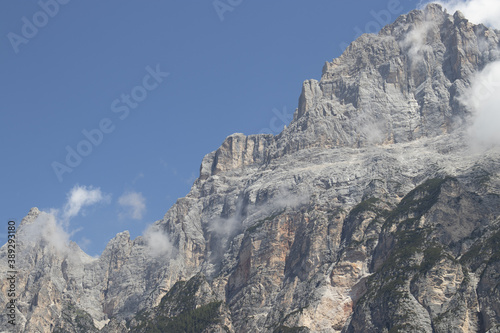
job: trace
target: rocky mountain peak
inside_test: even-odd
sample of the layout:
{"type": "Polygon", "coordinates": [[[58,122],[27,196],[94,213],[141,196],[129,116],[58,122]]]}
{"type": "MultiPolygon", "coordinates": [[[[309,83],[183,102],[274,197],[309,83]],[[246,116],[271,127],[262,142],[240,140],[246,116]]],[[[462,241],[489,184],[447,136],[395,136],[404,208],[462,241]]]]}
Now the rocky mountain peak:
{"type": "Polygon", "coordinates": [[[32,207],[34,208],[31,208],[27,215],[23,218],[20,224],[20,226],[27,225],[33,223],[40,214],[41,213],[39,209],[36,207],[32,207]]]}
{"type": "Polygon", "coordinates": [[[498,59],[499,33],[492,29],[470,23],[458,12],[452,16],[445,12],[440,5],[430,4],[423,10],[416,10],[401,16],[393,23],[383,28],[377,35],[366,33],[353,42],[339,58],[325,64],[320,81],[310,80],[304,82],[296,120],[288,127],[291,135],[286,135],[285,146],[291,148],[294,136],[301,138],[294,144],[297,150],[302,146],[345,146],[358,147],[376,144],[407,142],[424,137],[432,137],[453,132],[467,122],[470,111],[460,100],[470,82],[471,74],[483,68],[488,63],[498,59]]]}
{"type": "MultiPolygon", "coordinates": [[[[468,22],[461,13],[447,14],[440,5],[429,5],[423,10],[416,10],[402,16],[376,34],[364,34],[354,41],[339,58],[325,64],[320,80],[305,80],[293,121],[278,136],[231,134],[217,150],[204,156],[199,175],[187,196],[180,199],[140,237],[131,241],[129,232],[117,233],[99,258],[86,257],[75,244],[60,250],[47,239],[19,254],[23,269],[18,278],[20,331],[111,332],[182,332],[194,327],[200,332],[496,332],[500,326],[498,281],[500,277],[500,152],[496,148],[477,154],[470,150],[463,134],[470,122],[472,110],[463,100],[474,74],[499,58],[499,31],[468,22]]],[[[26,232],[42,213],[34,207],[20,225],[20,234],[26,232]]],[[[1,288],[0,301],[7,302],[6,289],[1,288]]],[[[0,260],[5,260],[6,246],[0,251],[0,260]]]]}
{"type": "Polygon", "coordinates": [[[461,98],[470,86],[471,76],[487,64],[500,59],[499,46],[500,32],[484,26],[471,24],[460,12],[450,15],[439,4],[429,4],[422,10],[415,10],[401,16],[393,23],[385,27],[377,34],[365,34],[354,40],[340,57],[324,64],[320,81],[312,79],[304,81],[297,109],[291,124],[279,136],[259,135],[246,137],[242,134],[234,134],[228,137],[217,151],[206,156],[200,169],[202,179],[208,175],[254,163],[258,164],[305,148],[362,147],[407,142],[426,137],[433,137],[463,130],[470,122],[471,111],[461,98]]]}

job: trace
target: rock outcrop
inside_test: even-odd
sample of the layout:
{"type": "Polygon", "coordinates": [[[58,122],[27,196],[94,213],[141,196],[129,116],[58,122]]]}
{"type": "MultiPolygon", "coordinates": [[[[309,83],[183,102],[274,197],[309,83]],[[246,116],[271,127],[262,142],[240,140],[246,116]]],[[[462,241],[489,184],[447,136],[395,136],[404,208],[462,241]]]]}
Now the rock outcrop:
{"type": "MultiPolygon", "coordinates": [[[[187,330],[214,332],[500,332],[500,153],[496,147],[477,154],[468,147],[466,131],[473,112],[463,100],[474,74],[499,58],[499,31],[468,22],[460,12],[450,15],[437,5],[428,5],[425,10],[416,10],[402,16],[375,35],[362,35],[338,58],[325,64],[321,80],[306,80],[293,121],[278,135],[229,135],[220,148],[204,157],[198,178],[187,196],[178,200],[146,234],[131,241],[128,231],[115,235],[99,258],[88,257],[75,243],[54,242],[58,233],[48,214],[32,209],[19,228],[18,332],[183,332],[187,330]]],[[[7,303],[6,289],[3,285],[0,302],[7,303]]],[[[0,259],[5,262],[6,250],[3,246],[0,259]]],[[[6,318],[2,318],[1,327],[7,327],[6,318]]]]}

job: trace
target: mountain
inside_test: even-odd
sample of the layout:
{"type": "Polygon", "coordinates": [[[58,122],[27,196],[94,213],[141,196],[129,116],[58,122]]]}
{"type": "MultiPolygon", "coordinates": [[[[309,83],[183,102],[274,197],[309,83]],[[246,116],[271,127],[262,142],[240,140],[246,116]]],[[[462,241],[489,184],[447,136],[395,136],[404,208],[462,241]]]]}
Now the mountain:
{"type": "MultiPolygon", "coordinates": [[[[429,5],[423,10],[416,10],[402,16],[376,34],[364,34],[352,43],[340,57],[324,65],[321,80],[305,80],[294,119],[278,136],[232,134],[218,149],[202,158],[200,174],[186,197],[180,199],[144,235],[132,240],[127,231],[115,235],[98,259],[87,255],[74,243],[64,241],[51,215],[33,208],[18,227],[17,332],[456,332],[500,332],[500,153],[498,148],[472,149],[468,129],[474,121],[474,112],[467,100],[476,75],[499,59],[500,31],[470,23],[460,12],[450,15],[438,5],[429,5]]],[[[0,299],[6,305],[8,284],[3,284],[0,299]]],[[[0,262],[7,262],[7,245],[2,246],[0,262]]],[[[4,315],[0,327],[9,327],[4,315]]],[[[3,277],[7,270],[2,264],[3,277]]]]}

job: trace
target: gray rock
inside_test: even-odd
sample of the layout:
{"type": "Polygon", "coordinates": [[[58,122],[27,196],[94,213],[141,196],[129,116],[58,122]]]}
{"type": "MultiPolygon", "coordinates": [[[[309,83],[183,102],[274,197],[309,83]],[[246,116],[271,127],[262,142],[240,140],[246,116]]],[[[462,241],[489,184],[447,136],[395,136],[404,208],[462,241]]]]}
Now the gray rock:
{"type": "MultiPolygon", "coordinates": [[[[468,147],[466,130],[473,114],[461,98],[470,86],[473,74],[499,58],[499,32],[467,21],[460,12],[450,16],[437,5],[429,5],[425,10],[408,12],[376,34],[363,35],[353,42],[339,58],[325,64],[321,80],[305,80],[293,121],[278,136],[233,134],[202,160],[199,176],[187,196],[178,200],[143,236],[131,240],[128,232],[118,233],[98,259],[87,256],[75,243],[54,242],[57,229],[46,214],[33,208],[21,224],[19,231],[18,331],[50,332],[57,326],[74,333],[81,329],[121,332],[130,330],[139,332],[152,323],[185,323],[186,318],[199,318],[208,313],[213,317],[205,332],[496,332],[500,326],[499,263],[500,153],[497,147],[477,153],[468,147]],[[179,288],[180,281],[196,287],[189,304],[181,296],[190,290],[179,288]]],[[[1,287],[0,301],[7,303],[7,286],[1,287]]],[[[7,249],[5,245],[0,249],[0,260],[6,261],[7,249]]]]}

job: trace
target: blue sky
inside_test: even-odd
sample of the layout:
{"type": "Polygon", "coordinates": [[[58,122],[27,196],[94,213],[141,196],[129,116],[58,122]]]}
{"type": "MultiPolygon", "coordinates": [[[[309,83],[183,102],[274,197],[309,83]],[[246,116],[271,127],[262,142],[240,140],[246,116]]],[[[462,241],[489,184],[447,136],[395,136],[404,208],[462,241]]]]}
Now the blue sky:
{"type": "MultiPolygon", "coordinates": [[[[418,1],[407,0],[333,1],[284,1],[274,2],[258,0],[184,1],[95,1],[43,0],[37,1],[2,1],[0,13],[0,73],[2,80],[0,123],[1,182],[0,219],[6,228],[8,219],[21,220],[34,205],[42,210],[59,209],[62,216],[72,216],[65,225],[72,238],[94,256],[100,253],[107,242],[118,232],[129,230],[133,238],[140,235],[149,224],[161,218],[174,202],[188,193],[204,155],[216,149],[229,134],[237,132],[248,134],[271,132],[277,134],[295,110],[303,81],[312,78],[319,79],[324,62],[339,56],[343,48],[362,32],[375,32],[384,23],[418,6],[418,1]],[[81,152],[80,160],[73,155],[67,164],[68,151],[81,152]],[[76,193],[86,192],[79,203],[76,193]]],[[[0,230],[4,240],[6,231],[0,230]]]]}

